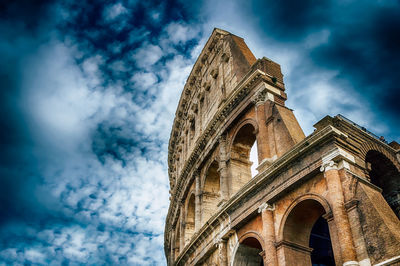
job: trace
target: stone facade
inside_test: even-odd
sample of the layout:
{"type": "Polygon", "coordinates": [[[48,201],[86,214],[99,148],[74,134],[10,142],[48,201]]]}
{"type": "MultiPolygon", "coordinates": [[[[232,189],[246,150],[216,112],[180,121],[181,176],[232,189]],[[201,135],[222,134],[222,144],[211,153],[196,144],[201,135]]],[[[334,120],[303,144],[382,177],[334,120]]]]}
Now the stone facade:
{"type": "Polygon", "coordinates": [[[165,249],[168,265],[308,265],[320,263],[326,265],[400,265],[400,146],[395,142],[388,144],[342,116],[326,117],[315,124],[315,131],[306,138],[291,109],[285,106],[286,96],[282,73],[278,64],[266,58],[257,60],[241,38],[220,29],[215,29],[198,58],[183,90],[176,113],[169,145],[170,206],[165,225],[165,249]],[[258,174],[251,177],[250,149],[256,143],[258,155],[258,174]]]}

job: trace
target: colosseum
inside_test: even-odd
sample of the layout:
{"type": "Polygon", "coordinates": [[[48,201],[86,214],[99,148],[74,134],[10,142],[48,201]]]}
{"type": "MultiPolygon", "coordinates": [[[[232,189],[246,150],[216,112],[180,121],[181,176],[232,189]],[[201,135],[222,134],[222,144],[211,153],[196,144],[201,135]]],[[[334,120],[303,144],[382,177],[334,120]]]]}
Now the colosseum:
{"type": "Polygon", "coordinates": [[[281,265],[400,265],[400,145],[395,141],[388,143],[362,127],[340,115],[333,117],[327,116],[314,125],[315,131],[306,137],[292,110],[285,105],[287,97],[280,65],[266,58],[256,59],[242,38],[215,28],[193,67],[181,94],[170,138],[168,156],[170,186],[170,205],[166,220],[165,233],[165,252],[168,265],[281,265]],[[253,165],[250,154],[254,151],[258,160],[253,165]]]}

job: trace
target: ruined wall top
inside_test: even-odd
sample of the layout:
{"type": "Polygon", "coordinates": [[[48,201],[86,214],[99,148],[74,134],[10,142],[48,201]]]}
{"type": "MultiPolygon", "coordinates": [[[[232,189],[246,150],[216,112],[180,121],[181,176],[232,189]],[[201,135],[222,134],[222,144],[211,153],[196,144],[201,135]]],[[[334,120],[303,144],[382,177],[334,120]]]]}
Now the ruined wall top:
{"type": "Polygon", "coordinates": [[[199,138],[204,132],[219,109],[234,92],[236,87],[254,66],[260,69],[266,70],[272,76],[281,84],[284,90],[283,77],[280,70],[280,66],[268,59],[257,60],[246,44],[243,39],[228,32],[220,29],[215,28],[195,63],[183,89],[177,109],[170,137],[168,158],[170,185],[172,190],[175,184],[175,181],[180,174],[185,163],[194,149],[199,138]]]}

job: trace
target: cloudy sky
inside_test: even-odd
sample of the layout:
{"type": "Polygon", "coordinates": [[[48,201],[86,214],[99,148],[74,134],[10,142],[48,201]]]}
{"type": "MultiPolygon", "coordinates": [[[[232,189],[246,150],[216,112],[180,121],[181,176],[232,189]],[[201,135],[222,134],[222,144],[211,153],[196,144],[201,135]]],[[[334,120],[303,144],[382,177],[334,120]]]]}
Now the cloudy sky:
{"type": "Polygon", "coordinates": [[[313,131],[312,125],[326,115],[342,114],[388,140],[399,140],[400,120],[400,2],[396,0],[331,1],[325,0],[211,1],[89,1],[36,1],[24,0],[0,4],[0,149],[0,264],[95,264],[164,265],[163,242],[164,222],[168,207],[167,146],[174,115],[181,91],[193,64],[214,27],[222,28],[244,38],[257,58],[265,56],[281,64],[289,98],[286,105],[292,107],[307,136],[313,131]]]}

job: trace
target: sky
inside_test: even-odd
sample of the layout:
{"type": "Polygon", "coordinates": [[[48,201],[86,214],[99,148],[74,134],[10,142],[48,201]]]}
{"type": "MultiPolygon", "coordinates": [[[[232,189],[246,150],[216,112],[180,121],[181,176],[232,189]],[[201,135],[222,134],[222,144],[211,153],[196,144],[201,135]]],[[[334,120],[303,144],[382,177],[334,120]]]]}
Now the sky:
{"type": "Polygon", "coordinates": [[[169,184],[167,170],[168,141],[179,97],[192,66],[215,26],[242,37],[257,58],[267,57],[281,64],[288,96],[287,106],[293,109],[306,135],[312,134],[315,123],[327,115],[341,114],[388,140],[399,140],[400,120],[400,2],[395,0],[331,1],[326,0],[204,1],[71,1],[5,1],[0,4],[0,181],[0,265],[61,265],[110,265],[165,265],[163,229],[169,202],[169,184]]]}

